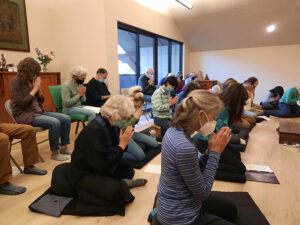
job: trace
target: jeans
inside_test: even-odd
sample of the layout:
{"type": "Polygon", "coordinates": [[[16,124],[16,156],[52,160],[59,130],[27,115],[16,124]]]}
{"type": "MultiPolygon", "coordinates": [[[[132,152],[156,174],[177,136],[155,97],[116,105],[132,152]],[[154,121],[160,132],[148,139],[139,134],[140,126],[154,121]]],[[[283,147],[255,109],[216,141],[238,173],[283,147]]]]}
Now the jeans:
{"type": "Polygon", "coordinates": [[[50,150],[53,151],[59,150],[59,138],[61,138],[61,146],[64,146],[70,143],[70,139],[69,135],[70,131],[70,124],[71,122],[70,117],[64,114],[55,112],[44,112],[39,116],[33,118],[35,119],[31,122],[32,126],[37,126],[42,127],[46,129],[49,129],[49,136],[50,150]]]}
{"type": "Polygon", "coordinates": [[[257,117],[257,114],[253,112],[249,111],[244,111],[244,114],[249,116],[256,117],[257,117]]]}
{"type": "Polygon", "coordinates": [[[144,98],[145,102],[151,102],[151,97],[153,96],[149,95],[144,95],[144,98]]]}
{"type": "Polygon", "coordinates": [[[164,136],[164,135],[167,130],[168,129],[172,126],[170,118],[162,118],[154,117],[154,124],[162,128],[161,129],[162,136],[164,136]]]}
{"type": "Polygon", "coordinates": [[[128,151],[124,152],[123,157],[125,159],[135,161],[140,161],[144,160],[145,156],[145,154],[143,150],[137,143],[141,143],[146,145],[147,147],[154,148],[158,147],[158,145],[157,141],[153,138],[145,134],[135,132],[132,139],[131,140],[128,145],[127,150],[128,151]]]}
{"type": "Polygon", "coordinates": [[[88,116],[88,120],[89,124],[94,118],[95,120],[96,115],[94,111],[88,109],[77,107],[71,107],[73,108],[68,108],[63,110],[63,114],[64,113],[68,115],[77,114],[83,114],[88,116]]]}
{"type": "Polygon", "coordinates": [[[300,106],[296,104],[295,105],[291,105],[284,103],[279,102],[278,106],[279,108],[279,110],[267,110],[265,111],[265,115],[269,116],[270,115],[280,117],[300,117],[300,106]]]}

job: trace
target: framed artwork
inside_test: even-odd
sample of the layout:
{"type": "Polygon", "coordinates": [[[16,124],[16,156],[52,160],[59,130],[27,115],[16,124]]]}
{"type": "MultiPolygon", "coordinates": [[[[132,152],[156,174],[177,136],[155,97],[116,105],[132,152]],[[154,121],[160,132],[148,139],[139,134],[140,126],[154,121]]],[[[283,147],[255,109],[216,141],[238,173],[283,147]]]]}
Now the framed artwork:
{"type": "Polygon", "coordinates": [[[29,52],[30,50],[28,32],[26,13],[25,0],[0,0],[0,49],[18,51],[22,51],[29,52]]]}

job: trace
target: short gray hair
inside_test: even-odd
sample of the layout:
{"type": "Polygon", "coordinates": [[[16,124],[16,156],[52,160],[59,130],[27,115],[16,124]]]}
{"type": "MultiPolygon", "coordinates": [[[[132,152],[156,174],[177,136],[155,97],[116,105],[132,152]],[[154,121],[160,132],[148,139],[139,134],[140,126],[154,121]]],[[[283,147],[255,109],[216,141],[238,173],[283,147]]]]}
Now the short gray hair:
{"type": "Polygon", "coordinates": [[[80,76],[85,75],[87,74],[87,70],[83,67],[79,65],[72,67],[71,72],[70,71],[71,76],[79,77],[80,76]]]}
{"type": "Polygon", "coordinates": [[[101,108],[100,111],[101,114],[104,118],[114,120],[112,121],[117,121],[127,119],[133,115],[134,111],[134,105],[132,101],[127,97],[120,95],[114,95],[109,98],[101,108]]]}

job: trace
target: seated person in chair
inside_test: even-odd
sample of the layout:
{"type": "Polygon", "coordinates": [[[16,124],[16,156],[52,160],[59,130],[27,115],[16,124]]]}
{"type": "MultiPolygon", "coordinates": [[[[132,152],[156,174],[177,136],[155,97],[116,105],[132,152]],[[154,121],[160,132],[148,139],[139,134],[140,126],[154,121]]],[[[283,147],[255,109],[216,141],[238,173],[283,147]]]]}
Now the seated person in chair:
{"type": "Polygon", "coordinates": [[[9,143],[11,138],[21,139],[21,144],[23,156],[24,166],[24,174],[30,174],[43,175],[47,174],[47,171],[36,167],[33,165],[39,162],[39,157],[35,130],[32,126],[20,124],[15,124],[1,123],[0,121],[0,194],[12,195],[16,195],[24,193],[27,189],[24,187],[14,185],[8,181],[12,178],[12,170],[11,166],[10,161],[9,143]]]}
{"type": "Polygon", "coordinates": [[[82,103],[86,102],[85,92],[86,94],[86,87],[82,86],[86,78],[86,73],[87,73],[85,68],[81,66],[74,66],[71,71],[71,75],[72,79],[70,80],[65,81],[61,89],[63,112],[64,113],[68,115],[77,114],[83,114],[87,116],[88,118],[88,122],[91,122],[96,116],[95,112],[89,109],[87,109],[83,108],[82,103]]]}
{"type": "Polygon", "coordinates": [[[172,109],[178,100],[178,96],[173,97],[172,99],[171,94],[174,91],[178,84],[178,79],[174,76],[169,76],[171,77],[167,77],[167,78],[162,86],[154,92],[151,99],[152,105],[152,109],[154,120],[154,124],[160,127],[161,127],[162,137],[166,131],[170,126],[171,128],[171,123],[172,109]]]}
{"type": "Polygon", "coordinates": [[[156,89],[154,82],[154,76],[153,78],[154,70],[153,68],[148,68],[145,73],[141,76],[140,77],[138,81],[138,85],[142,87],[142,91],[144,95],[144,97],[146,102],[150,102],[151,101],[151,97],[156,89]]]}
{"type": "Polygon", "coordinates": [[[41,79],[39,75],[41,68],[38,62],[32,58],[28,57],[18,63],[18,71],[17,76],[11,79],[10,83],[11,105],[14,118],[18,124],[28,124],[37,127],[42,127],[49,130],[49,140],[51,153],[52,153],[51,157],[53,160],[64,161],[69,158],[60,154],[63,154],[71,155],[71,151],[66,147],[70,142],[70,136],[69,138],[71,118],[65,114],[48,111],[44,111],[42,103],[45,101],[41,89],[41,79]]]}
{"type": "MultiPolygon", "coordinates": [[[[123,158],[126,159],[134,161],[140,161],[144,160],[145,156],[145,154],[143,150],[139,145],[140,144],[145,145],[145,147],[155,148],[159,146],[156,140],[152,137],[143,133],[138,132],[134,132],[134,134],[131,140],[128,145],[127,150],[123,155],[123,158]]],[[[136,87],[131,87],[129,90],[129,96],[133,102],[136,110],[134,114],[126,121],[118,121],[113,125],[120,127],[124,132],[128,126],[133,126],[137,124],[142,114],[142,106],[144,103],[144,96],[143,94],[140,86],[134,86],[136,87]]]]}
{"type": "Polygon", "coordinates": [[[100,107],[109,99],[111,95],[106,85],[105,81],[107,78],[108,74],[107,70],[103,68],[99,68],[96,74],[86,85],[87,90],[86,91],[86,100],[85,105],[100,107]]]}
{"type": "MultiPolygon", "coordinates": [[[[74,150],[71,159],[70,163],[58,165],[53,172],[51,184],[51,189],[56,195],[76,197],[83,191],[92,197],[86,200],[84,204],[95,205],[100,195],[102,196],[108,192],[112,195],[119,195],[124,193],[112,193],[114,189],[106,188],[105,180],[115,184],[114,186],[128,187],[143,186],[148,181],[144,179],[132,180],[135,172],[132,167],[121,159],[134,133],[133,129],[130,125],[124,132],[114,125],[116,121],[126,120],[134,113],[134,107],[132,101],[128,98],[119,95],[115,95],[108,99],[101,109],[95,120],[91,121],[88,125],[79,135],[75,142],[74,150]],[[91,181],[95,185],[88,185],[91,181]],[[93,181],[99,180],[99,183],[93,181]]],[[[101,199],[100,203],[107,200],[104,195],[101,199]]],[[[107,203],[112,205],[112,202],[107,203]]]]}

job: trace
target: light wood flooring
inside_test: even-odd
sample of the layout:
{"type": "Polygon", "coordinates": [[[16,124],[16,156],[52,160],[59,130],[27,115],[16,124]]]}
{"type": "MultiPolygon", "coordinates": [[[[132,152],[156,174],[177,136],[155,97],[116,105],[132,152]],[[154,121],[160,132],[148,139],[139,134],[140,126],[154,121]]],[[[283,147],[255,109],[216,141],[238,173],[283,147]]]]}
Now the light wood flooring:
{"type": "MultiPolygon", "coordinates": [[[[222,191],[244,191],[249,193],[268,220],[271,225],[300,225],[300,149],[278,144],[278,135],[276,131],[280,120],[287,120],[300,122],[300,118],[296,119],[280,119],[273,117],[271,121],[266,121],[259,124],[252,130],[246,152],[242,156],[244,163],[250,163],[270,166],[275,173],[281,185],[253,182],[247,182],[243,184],[215,181],[213,190],[222,191]]],[[[81,225],[85,224],[116,225],[148,225],[147,218],[153,204],[153,200],[156,193],[159,178],[159,174],[148,173],[144,172],[145,167],[140,170],[136,170],[136,178],[143,177],[149,180],[146,186],[132,189],[135,200],[126,207],[126,216],[100,217],[86,217],[68,216],[64,215],[58,218],[32,212],[28,209],[28,205],[34,201],[39,196],[49,187],[53,168],[61,162],[50,160],[49,144],[46,142],[39,145],[39,149],[40,153],[45,160],[45,163],[40,163],[36,165],[48,170],[48,174],[44,176],[25,175],[16,173],[10,182],[27,187],[27,191],[23,194],[19,196],[8,196],[0,195],[0,225],[58,225],[62,224],[81,225]]],[[[22,156],[19,143],[13,147],[13,155],[22,165],[22,156]]],[[[76,137],[74,133],[75,128],[75,124],[72,124],[70,149],[73,149],[73,144],[76,137]]],[[[160,165],[160,154],[148,164],[160,165]]],[[[38,135],[38,140],[47,137],[47,131],[38,135]]],[[[17,171],[15,167],[13,171],[17,171]]]]}

